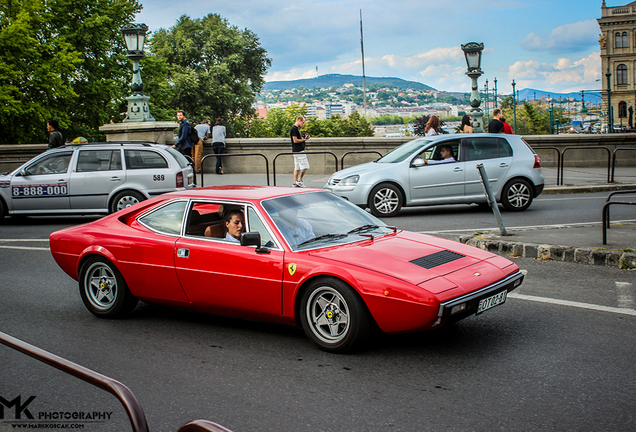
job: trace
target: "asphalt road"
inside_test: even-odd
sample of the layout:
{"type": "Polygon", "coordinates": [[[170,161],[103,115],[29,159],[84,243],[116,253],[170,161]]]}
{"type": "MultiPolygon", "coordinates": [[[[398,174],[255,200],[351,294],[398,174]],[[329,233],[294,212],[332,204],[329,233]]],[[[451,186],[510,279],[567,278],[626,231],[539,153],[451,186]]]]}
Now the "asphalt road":
{"type": "MultiPolygon", "coordinates": [[[[524,283],[504,305],[441,330],[417,334],[378,337],[369,349],[353,355],[332,355],[317,350],[298,328],[204,315],[142,304],[128,320],[99,320],[87,312],[80,299],[76,283],[58,269],[47,249],[47,234],[65,225],[80,223],[91,218],[56,219],[28,218],[0,224],[0,330],[125,383],[135,393],[145,410],[151,431],[174,431],[185,422],[199,418],[212,420],[234,431],[527,431],[598,430],[629,431],[636,430],[636,272],[601,267],[520,259],[517,264],[528,272],[524,283]]],[[[36,396],[28,406],[36,418],[43,413],[89,412],[110,413],[110,418],[81,423],[87,431],[130,430],[125,414],[113,397],[10,349],[0,345],[0,396],[9,402],[20,395],[22,404],[29,396],[36,396]]],[[[424,231],[488,222],[492,216],[464,206],[461,210],[423,209],[389,220],[402,228],[424,231]]],[[[583,215],[595,196],[562,196],[560,202],[537,201],[528,213],[513,214],[515,225],[562,222],[600,217],[583,215]]],[[[0,430],[13,430],[14,408],[5,407],[0,430]]]]}

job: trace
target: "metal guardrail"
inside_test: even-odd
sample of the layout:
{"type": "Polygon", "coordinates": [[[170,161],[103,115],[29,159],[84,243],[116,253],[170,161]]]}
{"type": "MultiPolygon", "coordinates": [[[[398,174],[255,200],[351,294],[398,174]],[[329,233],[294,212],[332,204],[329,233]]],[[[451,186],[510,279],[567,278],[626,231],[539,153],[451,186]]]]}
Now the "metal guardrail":
{"type": "Polygon", "coordinates": [[[564,170],[565,154],[567,150],[578,149],[604,150],[608,153],[607,166],[607,171],[608,169],[607,178],[607,182],[610,183],[611,165],[611,153],[609,149],[605,147],[591,146],[579,146],[577,147],[567,147],[562,150],[561,164],[560,168],[561,174],[561,185],[563,185],[564,178],[564,170]]]}
{"type": "MultiPolygon", "coordinates": [[[[629,194],[636,194],[636,190],[623,190],[621,191],[617,191],[611,192],[608,196],[606,200],[606,204],[610,202],[612,197],[612,196],[616,195],[629,194]]],[[[608,205],[607,210],[603,210],[604,225],[608,230],[610,227],[610,212],[609,207],[608,205]]]]}
{"type": "MultiPolygon", "coordinates": [[[[123,384],[111,378],[79,365],[27,343],[1,332],[0,333],[0,343],[77,378],[114,395],[122,404],[128,416],[134,432],[149,432],[149,427],[144,412],[139,402],[132,392],[123,384]]],[[[214,423],[204,420],[195,420],[183,425],[177,432],[232,432],[227,429],[214,423]]]]}
{"type": "Polygon", "coordinates": [[[344,160],[347,155],[352,154],[367,154],[374,153],[380,156],[381,157],[383,156],[381,152],[372,150],[361,150],[357,151],[351,151],[345,152],[342,156],[340,160],[340,165],[341,169],[344,169],[344,160]]]}
{"type": "Polygon", "coordinates": [[[338,171],[338,158],[333,152],[329,151],[312,151],[308,152],[304,152],[300,153],[288,152],[279,153],[274,157],[272,162],[273,172],[273,185],[276,186],[276,159],[280,156],[286,155],[303,154],[330,154],[334,157],[335,163],[335,171],[338,171]]]}
{"type": "Polygon", "coordinates": [[[540,149],[548,149],[555,150],[557,153],[557,171],[556,169],[557,175],[556,184],[559,185],[560,183],[560,176],[561,156],[561,152],[557,147],[551,146],[535,146],[537,147],[532,147],[533,150],[540,149]]]}
{"type": "Polygon", "coordinates": [[[616,155],[619,150],[636,150],[636,148],[615,148],[613,152],[612,159],[611,181],[612,182],[616,181],[615,180],[615,175],[616,161],[617,157],[616,155]]]}
{"type": "MultiPolygon", "coordinates": [[[[269,172],[269,163],[268,159],[264,154],[260,153],[224,153],[220,154],[209,154],[203,157],[201,163],[201,187],[204,187],[204,172],[205,174],[204,166],[204,162],[207,158],[216,157],[226,157],[249,156],[260,156],[264,158],[265,162],[266,173],[267,183],[268,187],[270,185],[269,172]]],[[[275,182],[275,176],[274,179],[274,185],[276,185],[275,182]]]]}

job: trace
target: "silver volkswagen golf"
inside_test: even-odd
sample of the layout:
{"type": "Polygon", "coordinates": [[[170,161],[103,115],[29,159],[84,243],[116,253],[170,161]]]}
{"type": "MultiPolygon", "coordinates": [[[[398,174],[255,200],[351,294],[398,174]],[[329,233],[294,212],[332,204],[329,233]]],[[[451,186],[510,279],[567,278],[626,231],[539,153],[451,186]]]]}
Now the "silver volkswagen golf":
{"type": "Polygon", "coordinates": [[[188,189],[193,186],[194,176],[192,168],[184,156],[169,146],[144,143],[114,143],[110,142],[63,146],[47,151],[9,173],[0,175],[0,219],[6,215],[65,214],[105,214],[114,212],[156,195],[172,191],[188,189]]]}
{"type": "Polygon", "coordinates": [[[415,139],[393,150],[376,161],[348,168],[334,173],[327,182],[325,188],[361,207],[368,207],[377,217],[390,217],[396,215],[403,206],[421,206],[425,205],[487,203],[477,164],[484,164],[495,197],[508,211],[524,211],[531,205],[533,199],[543,191],[544,181],[538,156],[520,136],[496,134],[456,134],[415,139]],[[452,150],[449,158],[447,145],[452,150]]]}

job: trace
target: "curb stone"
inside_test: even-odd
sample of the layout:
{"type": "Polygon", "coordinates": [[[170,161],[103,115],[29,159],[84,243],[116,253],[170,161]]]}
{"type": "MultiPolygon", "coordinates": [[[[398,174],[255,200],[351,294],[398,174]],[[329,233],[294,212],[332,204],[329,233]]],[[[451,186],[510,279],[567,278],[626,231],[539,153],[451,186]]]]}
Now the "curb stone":
{"type": "Polygon", "coordinates": [[[505,256],[510,256],[548,260],[570,262],[592,265],[601,265],[623,269],[636,269],[636,253],[607,250],[599,250],[588,248],[577,248],[568,246],[556,245],[545,245],[533,244],[487,239],[477,236],[459,236],[458,241],[462,243],[505,256]]]}

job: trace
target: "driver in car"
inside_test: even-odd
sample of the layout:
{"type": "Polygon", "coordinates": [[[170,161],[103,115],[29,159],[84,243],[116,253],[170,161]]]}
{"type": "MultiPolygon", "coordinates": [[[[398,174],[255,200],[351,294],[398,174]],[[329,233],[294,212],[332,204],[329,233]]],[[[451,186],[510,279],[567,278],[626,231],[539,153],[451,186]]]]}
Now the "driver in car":
{"type": "Polygon", "coordinates": [[[427,164],[438,164],[443,163],[454,162],[456,161],[454,157],[453,158],[452,147],[449,145],[442,145],[440,149],[440,153],[443,159],[439,160],[424,159],[424,163],[427,164]]]}

